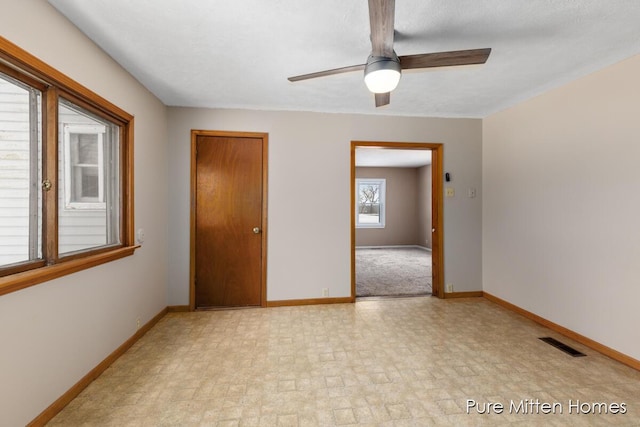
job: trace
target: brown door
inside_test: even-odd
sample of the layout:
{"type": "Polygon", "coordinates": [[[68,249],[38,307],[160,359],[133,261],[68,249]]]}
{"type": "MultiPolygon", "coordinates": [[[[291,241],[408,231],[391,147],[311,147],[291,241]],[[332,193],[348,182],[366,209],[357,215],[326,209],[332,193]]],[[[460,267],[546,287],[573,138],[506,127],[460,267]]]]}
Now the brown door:
{"type": "Polygon", "coordinates": [[[263,301],[263,174],[263,137],[197,135],[195,141],[195,284],[195,308],[230,306],[260,306],[263,301]]]}

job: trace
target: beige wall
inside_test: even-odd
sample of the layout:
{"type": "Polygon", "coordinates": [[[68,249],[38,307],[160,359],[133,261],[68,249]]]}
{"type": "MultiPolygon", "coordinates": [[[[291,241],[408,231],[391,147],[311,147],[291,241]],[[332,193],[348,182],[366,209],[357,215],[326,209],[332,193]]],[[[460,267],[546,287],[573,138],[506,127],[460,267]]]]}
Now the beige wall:
{"type": "Polygon", "coordinates": [[[418,238],[418,245],[432,248],[432,165],[427,165],[417,169],[417,192],[418,238]]]}
{"type": "Polygon", "coordinates": [[[137,318],[144,324],[166,307],[167,262],[167,163],[166,108],[142,86],[57,12],[45,1],[0,0],[0,28],[4,37],[135,116],[135,224],[145,229],[146,241],[135,255],[0,297],[0,426],[20,426],[28,423],[136,332],[137,318]]]}
{"type": "Polygon", "coordinates": [[[638,226],[640,215],[640,168],[638,164],[640,157],[640,55],[627,60],[487,118],[483,124],[483,289],[488,292],[636,359],[640,359],[640,344],[638,306],[640,299],[640,235],[638,226]]]}
{"type": "Polygon", "coordinates": [[[417,190],[417,168],[364,167],[357,167],[356,172],[356,178],[379,178],[386,179],[385,228],[356,228],[356,246],[417,245],[418,241],[417,190]]]}
{"type": "MultiPolygon", "coordinates": [[[[169,209],[170,225],[169,305],[188,304],[189,280],[189,247],[190,129],[203,129],[269,132],[269,169],[267,299],[271,301],[322,297],[322,288],[328,287],[331,298],[350,296],[350,226],[351,222],[350,169],[350,144],[351,140],[426,142],[444,143],[444,167],[455,173],[459,185],[481,188],[481,121],[474,119],[415,118],[369,115],[184,108],[169,108],[169,137],[171,165],[168,172],[171,203],[169,209]],[[325,209],[317,210],[317,199],[326,200],[325,209]],[[316,190],[312,193],[305,191],[310,185],[316,190]]],[[[444,275],[446,281],[456,284],[456,291],[481,290],[481,198],[454,197],[444,200],[444,275]]]]}

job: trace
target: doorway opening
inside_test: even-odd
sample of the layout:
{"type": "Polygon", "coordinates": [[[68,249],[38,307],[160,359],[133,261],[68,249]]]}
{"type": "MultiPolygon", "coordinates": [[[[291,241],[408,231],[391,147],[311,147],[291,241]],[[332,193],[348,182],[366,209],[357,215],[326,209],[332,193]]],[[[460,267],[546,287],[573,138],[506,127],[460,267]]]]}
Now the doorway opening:
{"type": "Polygon", "coordinates": [[[374,296],[405,296],[432,295],[443,299],[443,238],[442,227],[443,205],[442,197],[443,145],[438,143],[423,143],[351,141],[351,298],[374,296]]]}

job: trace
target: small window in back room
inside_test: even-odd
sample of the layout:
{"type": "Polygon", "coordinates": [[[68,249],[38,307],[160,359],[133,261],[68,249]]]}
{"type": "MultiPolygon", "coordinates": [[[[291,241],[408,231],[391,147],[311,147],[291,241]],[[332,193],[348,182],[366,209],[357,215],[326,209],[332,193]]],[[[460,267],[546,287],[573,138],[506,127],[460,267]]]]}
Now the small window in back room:
{"type": "Polygon", "coordinates": [[[366,179],[356,179],[357,202],[356,211],[356,227],[361,228],[385,228],[385,201],[386,179],[374,179],[368,178],[366,179]]]}

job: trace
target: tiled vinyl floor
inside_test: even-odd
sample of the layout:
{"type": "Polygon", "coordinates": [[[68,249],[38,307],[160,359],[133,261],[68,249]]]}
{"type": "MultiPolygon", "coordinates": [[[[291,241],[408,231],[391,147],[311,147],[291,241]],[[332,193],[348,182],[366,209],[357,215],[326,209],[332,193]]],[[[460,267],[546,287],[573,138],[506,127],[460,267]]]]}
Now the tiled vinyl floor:
{"type": "Polygon", "coordinates": [[[171,426],[308,426],[363,425],[397,426],[572,425],[640,425],[640,372],[616,362],[483,299],[443,300],[431,297],[363,301],[351,304],[253,309],[168,314],[161,321],[51,421],[50,425],[171,426]],[[573,358],[536,338],[550,335],[586,353],[587,357],[573,358]],[[490,402],[504,405],[502,414],[478,414],[478,407],[485,410],[490,402]],[[612,414],[611,405],[624,403],[625,413],[612,414]],[[544,414],[543,402],[552,406],[554,413],[544,414]],[[467,399],[478,403],[467,413],[467,399]],[[583,413],[576,414],[575,404],[583,413]]]}

